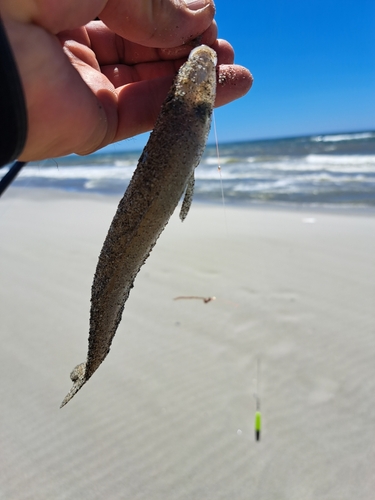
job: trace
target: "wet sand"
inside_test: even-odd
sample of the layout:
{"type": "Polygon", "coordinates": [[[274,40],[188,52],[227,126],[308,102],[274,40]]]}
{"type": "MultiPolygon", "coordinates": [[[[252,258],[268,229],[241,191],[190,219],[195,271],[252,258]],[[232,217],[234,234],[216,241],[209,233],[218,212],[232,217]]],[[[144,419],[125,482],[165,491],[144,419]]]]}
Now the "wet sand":
{"type": "Polygon", "coordinates": [[[125,307],[123,318],[107,359],[76,397],[62,411],[58,407],[71,385],[69,374],[75,365],[86,359],[90,289],[99,252],[118,202],[116,198],[62,193],[57,191],[11,190],[0,200],[0,396],[0,498],[9,499],[198,499],[373,500],[375,483],[375,214],[258,208],[237,208],[194,204],[183,225],[175,214],[139,275],[125,307]],[[256,358],[260,356],[260,392],[263,423],[261,442],[255,442],[254,431],[256,358]],[[173,300],[177,296],[217,297],[207,304],[197,299],[173,300]]]}

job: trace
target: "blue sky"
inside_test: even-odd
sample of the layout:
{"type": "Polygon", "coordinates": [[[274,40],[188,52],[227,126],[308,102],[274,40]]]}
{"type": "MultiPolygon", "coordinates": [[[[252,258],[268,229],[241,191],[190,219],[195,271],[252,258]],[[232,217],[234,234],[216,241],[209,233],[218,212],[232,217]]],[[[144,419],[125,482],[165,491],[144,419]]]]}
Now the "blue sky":
{"type": "MultiPolygon", "coordinates": [[[[235,49],[237,63],[248,67],[254,76],[253,89],[243,98],[215,111],[219,142],[349,131],[375,129],[375,0],[216,0],[219,37],[227,39],[235,49]]],[[[115,151],[142,148],[147,138],[147,133],[137,138],[124,141],[115,147],[115,151]]],[[[213,142],[212,133],[208,141],[213,142]]]]}

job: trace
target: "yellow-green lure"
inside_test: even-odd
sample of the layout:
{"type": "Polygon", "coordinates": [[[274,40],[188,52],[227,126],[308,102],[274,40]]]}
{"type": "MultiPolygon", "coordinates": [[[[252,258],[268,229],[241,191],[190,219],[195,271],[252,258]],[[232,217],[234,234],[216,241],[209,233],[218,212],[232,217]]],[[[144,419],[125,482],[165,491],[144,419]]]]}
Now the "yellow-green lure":
{"type": "Polygon", "coordinates": [[[256,441],[260,441],[261,434],[262,418],[260,410],[260,400],[259,391],[260,379],[260,375],[259,356],[257,359],[257,369],[256,388],[256,392],[254,395],[256,402],[256,409],[254,423],[255,437],[256,441]]]}
{"type": "Polygon", "coordinates": [[[261,431],[261,422],[262,420],[261,413],[258,409],[255,414],[255,420],[254,424],[255,428],[255,437],[256,441],[260,441],[261,431]]]}

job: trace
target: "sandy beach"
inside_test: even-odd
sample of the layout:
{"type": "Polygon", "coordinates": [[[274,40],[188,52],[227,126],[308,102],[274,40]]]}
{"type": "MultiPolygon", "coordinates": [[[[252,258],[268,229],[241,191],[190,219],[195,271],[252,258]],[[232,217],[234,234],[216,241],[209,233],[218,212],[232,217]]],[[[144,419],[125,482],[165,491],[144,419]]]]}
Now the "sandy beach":
{"type": "Polygon", "coordinates": [[[282,500],[373,500],[375,493],[375,213],[305,209],[245,208],[194,204],[183,225],[176,212],[136,280],[110,353],[95,375],[64,409],[58,407],[71,386],[70,371],[86,358],[91,284],[99,252],[118,203],[117,197],[68,193],[58,191],[10,189],[0,201],[0,395],[0,498],[8,500],[116,499],[139,500],[253,499],[282,500]],[[263,427],[260,443],[254,440],[255,384],[257,357],[260,361],[260,392],[263,427]],[[173,299],[180,296],[217,297],[207,304],[197,299],[173,299]]]}

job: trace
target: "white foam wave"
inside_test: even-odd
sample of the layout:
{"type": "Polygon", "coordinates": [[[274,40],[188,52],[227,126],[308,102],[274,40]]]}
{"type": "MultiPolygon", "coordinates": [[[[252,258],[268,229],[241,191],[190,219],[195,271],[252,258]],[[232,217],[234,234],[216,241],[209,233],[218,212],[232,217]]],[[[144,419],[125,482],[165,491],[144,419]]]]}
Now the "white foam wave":
{"type": "Polygon", "coordinates": [[[198,167],[195,171],[195,176],[196,180],[209,181],[220,181],[220,179],[225,180],[246,179],[250,179],[254,177],[259,172],[260,176],[264,175],[257,168],[254,173],[254,169],[245,169],[241,168],[241,165],[234,166],[229,168],[224,167],[219,170],[218,168],[200,168],[198,167]]]}
{"type": "Polygon", "coordinates": [[[208,181],[210,180],[217,181],[221,179],[225,181],[235,180],[258,179],[266,177],[278,177],[283,173],[288,174],[294,177],[296,173],[305,174],[312,172],[317,174],[324,173],[339,174],[344,181],[344,176],[350,176],[353,178],[359,175],[371,175],[375,174],[375,155],[320,155],[312,154],[305,157],[291,158],[282,160],[272,161],[261,161],[245,162],[223,166],[219,172],[218,168],[209,168],[203,165],[195,171],[196,180],[208,181]]]}
{"type": "Polygon", "coordinates": [[[116,167],[110,166],[84,166],[66,167],[62,166],[46,167],[35,167],[27,166],[20,172],[20,177],[25,178],[40,178],[58,180],[68,180],[81,179],[96,180],[111,179],[128,180],[130,179],[135,168],[135,166],[116,167]]]}
{"type": "Polygon", "coordinates": [[[115,166],[118,167],[130,167],[133,169],[134,169],[136,165],[135,165],[134,161],[126,160],[115,160],[114,163],[115,166]]]}
{"type": "Polygon", "coordinates": [[[210,165],[214,165],[218,166],[219,164],[223,165],[224,164],[234,163],[239,160],[237,159],[239,158],[230,157],[226,157],[224,156],[219,158],[219,160],[217,156],[211,156],[213,157],[208,157],[202,160],[202,164],[210,165]]]}
{"type": "Polygon", "coordinates": [[[375,155],[320,155],[312,154],[302,158],[291,158],[285,161],[267,162],[259,164],[258,167],[264,170],[271,170],[288,172],[299,171],[325,171],[339,173],[349,174],[366,173],[371,174],[375,173],[375,155]]]}
{"type": "Polygon", "coordinates": [[[239,183],[232,187],[232,191],[239,193],[262,193],[262,192],[270,194],[271,193],[297,193],[300,191],[300,187],[291,179],[284,178],[273,181],[259,182],[251,184],[247,183],[239,183]]]}
{"type": "Polygon", "coordinates": [[[314,169],[323,169],[327,171],[336,172],[351,173],[355,174],[360,172],[363,173],[375,173],[375,155],[318,155],[310,154],[305,159],[305,167],[307,170],[309,166],[314,169]]]}
{"type": "Polygon", "coordinates": [[[375,133],[369,132],[362,133],[343,134],[327,135],[323,135],[312,137],[310,141],[319,142],[337,142],[355,140],[360,140],[373,138],[375,137],[375,133]]]}
{"type": "Polygon", "coordinates": [[[285,177],[268,178],[261,181],[257,181],[253,183],[241,182],[236,183],[232,189],[235,191],[243,191],[247,192],[256,191],[280,191],[295,192],[302,191],[302,185],[303,187],[303,191],[317,188],[333,186],[342,186],[350,184],[353,185],[364,183],[369,184],[375,184],[375,179],[369,180],[363,176],[341,176],[338,178],[327,173],[321,173],[317,174],[314,174],[299,176],[298,175],[285,177]]]}
{"type": "Polygon", "coordinates": [[[340,164],[341,165],[375,165],[375,155],[325,155],[311,154],[306,156],[306,161],[309,163],[316,163],[334,165],[340,164]]]}

